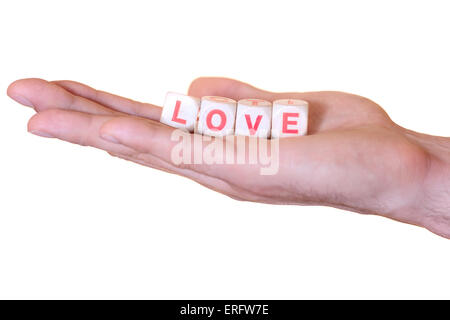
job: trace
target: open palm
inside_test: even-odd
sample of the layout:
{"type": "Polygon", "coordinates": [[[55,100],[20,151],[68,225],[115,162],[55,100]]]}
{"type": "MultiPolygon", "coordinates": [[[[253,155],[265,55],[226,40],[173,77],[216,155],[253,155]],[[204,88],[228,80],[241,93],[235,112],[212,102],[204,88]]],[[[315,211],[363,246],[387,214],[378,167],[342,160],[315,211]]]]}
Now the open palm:
{"type": "Polygon", "coordinates": [[[34,107],[37,113],[29,122],[29,131],[38,135],[57,138],[74,143],[96,147],[116,156],[148,166],[185,176],[213,189],[237,199],[270,203],[326,205],[363,213],[379,214],[398,220],[427,227],[435,232],[448,237],[450,233],[450,213],[447,207],[443,209],[427,211],[423,207],[430,195],[448,200],[448,184],[442,182],[436,187],[431,185],[438,177],[434,170],[437,157],[429,143],[424,143],[428,136],[415,133],[393,123],[384,110],[375,103],[363,97],[339,92],[275,93],[264,91],[234,80],[219,78],[199,78],[191,84],[188,94],[199,97],[207,95],[225,96],[236,100],[244,98],[259,98],[271,101],[283,98],[296,98],[306,100],[310,103],[309,136],[279,139],[279,171],[274,175],[260,175],[260,164],[174,164],[171,160],[171,152],[176,142],[170,138],[174,129],[159,122],[161,107],[138,102],[93,89],[85,85],[70,81],[49,82],[39,79],[25,79],[14,82],[8,89],[8,94],[20,103],[34,107]]]}

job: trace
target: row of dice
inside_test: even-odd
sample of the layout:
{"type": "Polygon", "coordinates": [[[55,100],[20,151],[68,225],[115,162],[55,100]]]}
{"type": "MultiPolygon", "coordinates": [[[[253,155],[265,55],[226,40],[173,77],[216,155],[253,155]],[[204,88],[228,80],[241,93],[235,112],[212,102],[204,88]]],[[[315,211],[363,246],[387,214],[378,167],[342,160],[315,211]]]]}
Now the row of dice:
{"type": "Polygon", "coordinates": [[[170,126],[201,134],[213,136],[238,135],[251,136],[263,138],[274,138],[305,135],[307,131],[308,113],[308,103],[302,100],[292,99],[284,99],[271,102],[259,99],[244,99],[237,101],[229,98],[214,96],[205,96],[200,99],[180,94],[169,92],[166,97],[161,116],[161,122],[170,126]]]}

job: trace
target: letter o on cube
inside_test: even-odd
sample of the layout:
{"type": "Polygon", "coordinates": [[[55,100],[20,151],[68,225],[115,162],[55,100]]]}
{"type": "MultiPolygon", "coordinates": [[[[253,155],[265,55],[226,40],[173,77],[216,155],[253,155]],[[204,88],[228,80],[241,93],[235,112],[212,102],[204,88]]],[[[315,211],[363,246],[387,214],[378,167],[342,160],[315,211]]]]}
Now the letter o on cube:
{"type": "Polygon", "coordinates": [[[236,110],[236,102],[235,100],[223,97],[211,96],[204,96],[201,100],[200,110],[198,120],[196,132],[202,134],[212,136],[225,136],[234,134],[236,110]]]}
{"type": "Polygon", "coordinates": [[[271,102],[259,99],[243,99],[238,101],[236,117],[235,134],[237,135],[252,136],[262,138],[266,138],[270,137],[270,133],[272,117],[272,104],[271,102]]]}
{"type": "Polygon", "coordinates": [[[193,133],[195,126],[198,112],[200,104],[200,99],[193,97],[180,94],[172,92],[167,92],[166,97],[161,115],[160,122],[176,128],[182,129],[193,133]]]}
{"type": "Polygon", "coordinates": [[[273,102],[272,119],[272,138],[289,137],[306,135],[308,122],[308,102],[296,99],[281,99],[273,102]]]}

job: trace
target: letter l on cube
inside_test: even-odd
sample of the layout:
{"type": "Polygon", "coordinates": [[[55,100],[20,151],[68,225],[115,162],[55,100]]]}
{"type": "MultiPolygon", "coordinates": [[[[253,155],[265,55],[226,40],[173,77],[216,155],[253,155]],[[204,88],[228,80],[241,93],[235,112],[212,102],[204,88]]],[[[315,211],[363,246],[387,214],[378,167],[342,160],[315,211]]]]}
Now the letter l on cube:
{"type": "Polygon", "coordinates": [[[172,92],[167,92],[163,108],[161,115],[160,122],[176,128],[182,129],[191,132],[193,132],[196,124],[198,111],[200,104],[200,99],[193,97],[185,95],[172,92]]]}

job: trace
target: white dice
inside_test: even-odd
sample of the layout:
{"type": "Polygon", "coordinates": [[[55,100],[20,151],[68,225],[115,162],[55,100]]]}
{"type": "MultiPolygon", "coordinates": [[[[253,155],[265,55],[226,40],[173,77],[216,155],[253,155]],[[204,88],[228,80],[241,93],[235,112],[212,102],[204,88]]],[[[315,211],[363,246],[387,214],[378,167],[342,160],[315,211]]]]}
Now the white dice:
{"type": "Polygon", "coordinates": [[[214,96],[205,96],[200,99],[178,93],[168,92],[165,101],[161,115],[160,122],[176,128],[205,135],[214,136],[238,135],[262,138],[276,138],[307,135],[308,125],[308,102],[296,99],[283,99],[272,102],[259,99],[242,99],[237,102],[230,98],[214,96]]]}
{"type": "Polygon", "coordinates": [[[168,125],[173,127],[183,129],[190,132],[193,132],[195,127],[200,104],[200,99],[172,92],[168,92],[165,100],[161,116],[160,122],[168,125]]]}
{"type": "Polygon", "coordinates": [[[220,136],[233,135],[234,133],[236,110],[236,102],[235,100],[223,97],[211,96],[204,96],[201,100],[200,110],[198,120],[196,132],[202,134],[212,136],[220,136]]]}
{"type": "Polygon", "coordinates": [[[271,134],[272,138],[288,137],[295,136],[301,136],[307,134],[308,114],[308,102],[302,100],[292,99],[281,99],[273,102],[272,119],[272,127],[271,134]]]}
{"type": "Polygon", "coordinates": [[[272,104],[271,102],[259,99],[243,99],[238,101],[236,117],[235,133],[236,135],[251,136],[262,138],[268,138],[270,135],[272,116],[272,104]]]}

